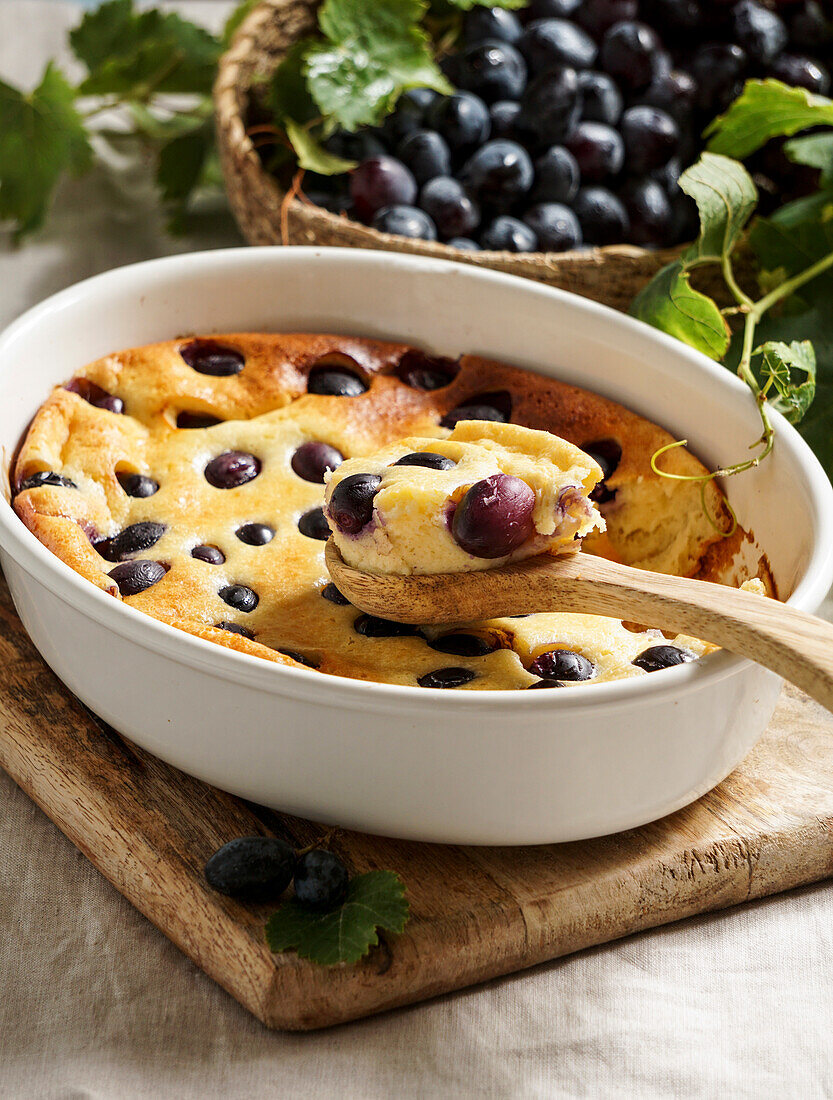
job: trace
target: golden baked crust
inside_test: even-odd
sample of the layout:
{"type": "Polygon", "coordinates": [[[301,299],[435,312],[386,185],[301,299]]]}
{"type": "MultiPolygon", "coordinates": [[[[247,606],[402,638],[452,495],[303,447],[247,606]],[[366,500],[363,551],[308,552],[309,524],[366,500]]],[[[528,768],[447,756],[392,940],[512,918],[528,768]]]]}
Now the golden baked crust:
{"type": "MultiPolygon", "coordinates": [[[[449,658],[429,647],[422,636],[366,637],[354,629],[358,610],[321,597],[329,580],[323,564],[323,542],[300,533],[298,519],[323,503],[324,484],[303,480],[290,465],[297,447],[309,440],[330,443],[346,457],[366,455],[401,437],[441,435],[440,418],[458,406],[486,403],[510,412],[512,422],[552,432],[582,447],[602,441],[610,454],[621,446],[621,458],[607,480],[606,534],[587,541],[586,548],[631,563],[668,572],[703,575],[717,534],[701,511],[698,484],[661,479],[650,468],[650,455],[673,439],[660,428],[598,395],[513,367],[474,356],[440,360],[403,345],[344,336],[232,334],[170,341],[108,355],[78,372],[70,389],[57,387],[37,413],[19,453],[13,479],[16,512],[39,539],[80,574],[117,598],[171,625],[238,650],[294,666],[297,657],[326,673],[409,685],[439,666],[453,664],[476,670],[472,688],[526,686],[533,680],[512,645],[512,629],[502,620],[496,651],[483,656],[449,658]],[[168,570],[159,581],[136,595],[122,596],[109,574],[115,565],[104,541],[145,520],[166,525],[155,545],[130,557],[163,562],[168,570]],[[249,452],[262,463],[258,477],[233,489],[215,488],[204,477],[207,462],[227,451],[249,452]],[[348,369],[369,387],[356,397],[307,393],[309,374],[330,367],[348,369]],[[200,372],[183,359],[183,348],[207,353],[215,346],[234,349],[245,363],[240,373],[224,377],[200,372]],[[222,601],[219,590],[237,584],[251,588],[260,599],[253,611],[236,610],[222,601]],[[117,475],[146,474],[158,481],[159,490],[148,497],[128,497],[117,475]],[[267,545],[247,545],[235,533],[246,523],[268,524],[276,533],[267,545]],[[195,559],[190,552],[199,543],[221,548],[226,560],[218,565],[195,559]],[[22,487],[33,474],[51,470],[75,484],[22,487]],[[413,385],[426,371],[448,376],[448,384],[429,391],[413,385]],[[177,427],[195,416],[217,418],[212,427],[177,427]],[[109,404],[107,394],[123,401],[123,415],[92,403],[109,404]],[[222,621],[244,628],[252,639],[217,627],[222,621]]],[[[684,449],[676,449],[663,461],[674,472],[703,473],[702,464],[684,449]]],[[[709,486],[710,510],[725,518],[718,491],[709,486]]]]}

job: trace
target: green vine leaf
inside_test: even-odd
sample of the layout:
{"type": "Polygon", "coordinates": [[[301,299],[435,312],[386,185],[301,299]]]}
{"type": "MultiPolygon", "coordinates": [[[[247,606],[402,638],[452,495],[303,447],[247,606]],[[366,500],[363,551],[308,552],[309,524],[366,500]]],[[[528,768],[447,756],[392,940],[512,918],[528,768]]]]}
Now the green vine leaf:
{"type": "Polygon", "coordinates": [[[297,125],[304,125],[319,119],[320,113],[309,91],[304,70],[305,57],[315,40],[307,38],[298,41],[291,46],[272,76],[269,92],[269,101],[277,125],[284,125],[289,118],[297,125]]]}
{"type": "Polygon", "coordinates": [[[307,51],[304,70],[311,95],[322,115],[351,132],[361,126],[379,124],[389,112],[402,90],[414,87],[427,87],[448,95],[453,90],[434,60],[427,35],[419,23],[426,10],[425,0],[375,0],[371,5],[364,0],[326,0],[319,13],[319,24],[325,40],[311,43],[307,51]]]}
{"type": "Polygon", "coordinates": [[[733,102],[725,113],[712,121],[703,133],[709,139],[707,148],[712,152],[743,159],[760,148],[773,138],[792,135],[811,127],[833,124],[833,101],[798,87],[791,87],[777,80],[748,80],[741,95],[733,102]]]}
{"type": "Polygon", "coordinates": [[[75,91],[66,78],[53,64],[49,63],[38,86],[28,95],[0,81],[0,220],[14,223],[17,238],[39,227],[44,221],[56,184],[64,171],[79,175],[91,167],[93,154],[83,121],[74,105],[75,91]]]}
{"type": "Polygon", "coordinates": [[[400,935],[409,919],[409,906],[405,896],[404,885],[398,875],[390,871],[375,871],[353,877],[350,881],[346,898],[341,906],[331,912],[319,913],[290,898],[269,918],[266,927],[267,944],[274,953],[295,949],[300,956],[329,967],[339,963],[355,963],[378,943],[378,928],[400,935]]]}
{"type": "Polygon", "coordinates": [[[287,136],[296,154],[299,167],[323,175],[341,174],[356,167],[356,162],[344,159],[331,153],[324,148],[309,129],[296,123],[291,119],[285,119],[284,123],[287,136]]]}
{"type": "Polygon", "coordinates": [[[721,262],[724,256],[731,254],[757,205],[758,193],[751,177],[742,164],[730,158],[705,152],[698,162],[684,172],[679,181],[680,188],[696,202],[700,219],[700,233],[697,241],[683,255],[687,266],[709,262],[721,262]]]}
{"type": "Polygon", "coordinates": [[[78,89],[82,95],[112,95],[145,101],[154,93],[210,94],[222,48],[218,40],[202,28],[183,19],[175,13],[152,9],[136,12],[131,0],[111,0],[86,15],[70,35],[70,43],[75,54],[86,66],[89,74],[78,89]]]}
{"type": "Polygon", "coordinates": [[[793,163],[809,166],[820,170],[820,183],[822,187],[833,188],[833,132],[820,132],[794,138],[784,144],[784,152],[793,163]]]}
{"type": "Polygon", "coordinates": [[[638,295],[631,306],[631,315],[677,338],[716,360],[721,360],[730,346],[730,329],[714,300],[691,287],[688,272],[682,260],[677,260],[665,266],[638,295]]]}
{"type": "Polygon", "coordinates": [[[761,359],[759,370],[762,390],[771,406],[781,412],[789,422],[795,424],[801,421],[815,398],[817,366],[815,352],[811,341],[805,340],[788,343],[780,341],[768,341],[755,350],[753,355],[761,359]],[[793,372],[803,377],[803,381],[794,381],[793,372]],[[772,396],[769,390],[775,388],[777,396],[772,396]]]}

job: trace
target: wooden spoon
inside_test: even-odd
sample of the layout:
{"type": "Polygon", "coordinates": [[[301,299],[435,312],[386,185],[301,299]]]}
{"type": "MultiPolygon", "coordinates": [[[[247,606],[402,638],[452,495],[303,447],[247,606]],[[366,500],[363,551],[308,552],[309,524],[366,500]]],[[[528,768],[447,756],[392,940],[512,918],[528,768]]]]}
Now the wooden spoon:
{"type": "Polygon", "coordinates": [[[697,637],[761,664],[798,686],[833,712],[833,624],[772,599],[720,584],[665,575],[631,567],[579,552],[557,556],[541,555],[494,569],[446,574],[406,575],[368,573],[346,565],[331,538],[325,549],[326,565],[338,589],[361,610],[386,619],[411,623],[458,623],[537,612],[567,612],[607,615],[697,637]]]}

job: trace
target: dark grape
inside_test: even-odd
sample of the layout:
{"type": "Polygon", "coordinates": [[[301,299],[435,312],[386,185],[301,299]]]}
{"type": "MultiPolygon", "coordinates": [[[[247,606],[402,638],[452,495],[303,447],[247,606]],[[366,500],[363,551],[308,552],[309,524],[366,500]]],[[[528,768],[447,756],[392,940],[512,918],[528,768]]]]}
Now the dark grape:
{"type": "Polygon", "coordinates": [[[338,606],[349,606],[349,601],[332,582],[328,582],[321,590],[321,596],[328,601],[338,606]]]}
{"type": "Polygon", "coordinates": [[[479,251],[480,247],[475,241],[469,238],[461,237],[452,237],[446,243],[450,246],[465,251],[479,251]]]}
{"type": "Polygon", "coordinates": [[[322,507],[316,507],[302,514],[297,521],[297,526],[300,533],[306,537],[324,542],[329,539],[331,532],[322,507]]]}
{"type": "Polygon", "coordinates": [[[671,203],[665,190],[660,183],[650,179],[641,179],[627,184],[620,193],[629,217],[630,227],[629,241],[636,245],[652,248],[660,248],[670,244],[674,222],[674,217],[671,203]]]}
{"type": "Polygon", "coordinates": [[[353,628],[359,635],[370,638],[411,637],[418,636],[419,632],[415,626],[390,620],[367,614],[362,614],[354,621],[353,628]]]}
{"type": "Polygon", "coordinates": [[[692,32],[700,31],[705,25],[707,18],[705,5],[701,5],[700,0],[653,0],[653,17],[662,33],[663,38],[683,46],[690,45],[692,32]]]}
{"type": "Polygon", "coordinates": [[[604,123],[614,127],[619,120],[623,109],[623,98],[616,83],[606,74],[593,71],[583,71],[578,74],[578,82],[582,97],[582,120],[604,123]]]}
{"type": "Polygon", "coordinates": [[[656,671],[691,661],[695,659],[693,654],[670,644],[652,646],[645,650],[633,660],[632,664],[648,672],[656,671]]]}
{"type": "Polygon", "coordinates": [[[197,545],[191,551],[191,555],[194,559],[203,561],[208,564],[215,565],[223,564],[226,559],[224,554],[218,547],[211,545],[197,545]]]}
{"type": "Polygon", "coordinates": [[[667,163],[678,150],[680,133],[677,124],[670,115],[658,108],[650,106],[637,106],[626,109],[622,117],[620,128],[626,155],[627,171],[642,175],[667,163]]]}
{"type": "Polygon", "coordinates": [[[782,54],[771,63],[769,74],[786,83],[804,88],[816,94],[826,95],[830,89],[830,73],[821,63],[810,58],[791,54],[782,54]]]}
{"type": "Polygon", "coordinates": [[[460,667],[446,667],[429,672],[418,678],[417,682],[421,687],[439,689],[452,689],[461,687],[473,680],[477,676],[474,671],[460,667]]]}
{"type": "Polygon", "coordinates": [[[444,415],[440,422],[442,427],[453,428],[460,420],[482,420],[505,423],[509,421],[512,413],[512,397],[506,390],[474,395],[444,415]]]}
{"type": "Polygon", "coordinates": [[[122,561],[134,554],[142,552],[151,548],[161,539],[167,529],[165,524],[148,521],[142,521],[128,526],[112,537],[96,543],[96,549],[100,555],[109,561],[116,562],[122,561]]]}
{"type": "Polygon", "coordinates": [[[337,449],[331,445],[320,441],[308,441],[298,446],[291,459],[291,467],[296,475],[309,482],[323,484],[327,472],[337,469],[344,460],[343,454],[337,449]]]}
{"type": "Polygon", "coordinates": [[[423,184],[434,177],[450,175],[451,169],[451,157],[447,143],[440,135],[433,131],[418,129],[407,136],[397,147],[397,156],[411,171],[418,184],[423,184]]]}
{"type": "Polygon", "coordinates": [[[68,391],[76,394],[93,406],[117,414],[124,414],[124,403],[121,398],[111,394],[95,383],[85,378],[79,377],[71,380],[64,388],[68,391]]]}
{"type": "Polygon", "coordinates": [[[339,129],[324,141],[324,147],[333,154],[347,160],[362,162],[372,158],[383,156],[387,151],[385,145],[377,135],[368,130],[361,130],[353,134],[339,129]]]}
{"type": "Polygon", "coordinates": [[[322,363],[313,367],[308,376],[307,393],[325,396],[339,396],[356,397],[367,391],[367,385],[357,374],[344,367],[331,366],[326,363],[322,363]]]}
{"type": "Polygon", "coordinates": [[[205,476],[209,483],[216,488],[225,490],[240,487],[258,476],[261,469],[261,462],[254,456],[247,453],[235,451],[229,451],[221,454],[210,461],[205,468],[205,476]]]}
{"type": "Polygon", "coordinates": [[[505,209],[517,202],[532,186],[534,175],[532,162],[525,148],[516,142],[505,139],[497,139],[486,143],[467,160],[460,172],[459,177],[463,184],[483,202],[497,209],[505,209]]]}
{"type": "Polygon", "coordinates": [[[629,223],[625,207],[615,194],[603,187],[597,186],[581,187],[572,206],[579,221],[585,243],[601,246],[623,241],[628,237],[629,223]]]}
{"type": "Polygon", "coordinates": [[[413,466],[429,468],[437,470],[447,470],[456,467],[455,461],[448,457],[434,452],[413,452],[403,456],[392,465],[399,466],[413,466]]]}
{"type": "Polygon", "coordinates": [[[433,391],[449,385],[459,372],[459,361],[444,356],[432,356],[418,348],[412,348],[405,351],[400,359],[395,372],[400,381],[413,388],[428,391],[433,391]]]}
{"type": "Polygon", "coordinates": [[[295,852],[290,846],[278,838],[259,836],[235,838],[216,851],[205,864],[204,873],[208,884],[220,893],[250,901],[262,901],[277,900],[289,885],[295,868],[295,852]]]}
{"type": "Polygon", "coordinates": [[[589,121],[583,121],[576,126],[566,140],[566,146],[575,158],[579,168],[582,181],[589,183],[601,182],[611,177],[615,177],[621,171],[625,158],[625,145],[618,131],[606,124],[589,121]]]}
{"type": "Polygon", "coordinates": [[[223,630],[227,632],[239,635],[250,640],[254,640],[255,636],[254,632],[242,625],[229,621],[222,621],[215,624],[215,628],[223,630]]]}
{"type": "Polygon", "coordinates": [[[774,12],[769,10],[754,0],[739,0],[732,11],[734,39],[741,46],[752,61],[762,65],[770,64],[782,51],[788,42],[788,31],[782,19],[774,12]]]}
{"type": "Polygon", "coordinates": [[[514,217],[506,215],[501,215],[493,220],[480,234],[479,243],[481,248],[487,250],[518,252],[535,252],[538,247],[537,238],[534,233],[525,223],[514,217]]]}
{"type": "Polygon", "coordinates": [[[413,204],[417,193],[417,184],[411,172],[401,161],[389,156],[378,156],[364,161],[353,171],[350,181],[350,192],[357,214],[367,221],[379,210],[385,207],[413,204]]]}
{"type": "Polygon", "coordinates": [[[453,154],[461,156],[486,141],[490,132],[490,119],[487,106],[479,97],[469,92],[462,91],[436,101],[427,113],[427,121],[431,128],[440,134],[446,141],[453,154]]]}
{"type": "Polygon", "coordinates": [[[789,16],[789,35],[790,45],[801,51],[819,51],[828,48],[833,37],[833,20],[824,14],[821,4],[813,0],[805,0],[789,16]]]}
{"type": "Polygon", "coordinates": [[[134,498],[147,498],[155,494],[159,489],[159,483],[149,476],[136,473],[117,473],[117,478],[122,488],[127,495],[134,498]]]}
{"type": "Polygon", "coordinates": [[[689,117],[695,106],[697,98],[697,86],[691,74],[681,69],[671,69],[660,72],[644,90],[633,100],[633,105],[645,105],[660,108],[679,121],[689,117]]]}
{"type": "Polygon", "coordinates": [[[521,53],[510,43],[498,40],[492,40],[469,46],[459,55],[457,71],[457,85],[477,95],[487,103],[505,99],[515,99],[520,96],[526,84],[527,68],[521,53]]]}
{"type": "Polygon", "coordinates": [[[77,489],[78,487],[75,482],[68,478],[51,471],[40,471],[29,476],[20,484],[19,491],[24,491],[45,486],[52,487],[60,487],[72,489],[77,489]]]}
{"type": "Polygon", "coordinates": [[[535,177],[531,197],[536,202],[570,203],[577,193],[580,181],[579,167],[574,156],[563,146],[554,145],[535,160],[534,169],[535,177]]]}
{"type": "Polygon", "coordinates": [[[535,493],[524,481],[511,475],[495,474],[474,484],[460,501],[455,510],[451,527],[452,536],[464,551],[478,557],[490,559],[506,556],[516,550],[531,538],[534,533],[533,513],[535,505],[535,493]]]}
{"type": "Polygon", "coordinates": [[[743,49],[734,43],[711,43],[702,47],[695,52],[690,64],[690,70],[697,86],[697,104],[699,108],[712,114],[725,109],[728,105],[741,91],[747,68],[747,58],[743,49]]]}
{"type": "Polygon", "coordinates": [[[518,14],[521,21],[525,23],[542,18],[574,18],[584,0],[531,0],[526,7],[521,8],[518,14]]]}
{"type": "Polygon", "coordinates": [[[599,40],[609,28],[618,22],[635,20],[638,13],[638,0],[583,0],[576,10],[575,17],[580,24],[591,34],[599,40]]]}
{"type": "Polygon", "coordinates": [[[236,535],[239,540],[248,545],[255,546],[261,546],[266,545],[271,542],[275,535],[275,529],[268,524],[252,522],[243,525],[236,530],[236,535]]]}
{"type": "Polygon", "coordinates": [[[603,69],[627,89],[636,90],[649,85],[656,72],[656,59],[660,49],[660,41],[655,32],[645,24],[633,21],[624,21],[613,24],[606,32],[601,44],[600,56],[603,69]]]}
{"type": "Polygon", "coordinates": [[[489,111],[491,122],[491,137],[498,138],[515,137],[521,108],[519,102],[511,100],[501,100],[491,104],[489,111]]]}
{"type": "Polygon", "coordinates": [[[212,340],[196,339],[179,348],[180,357],[193,369],[202,374],[221,377],[237,375],[245,368],[245,357],[235,349],[224,346],[212,340]]]}
{"type": "Polygon", "coordinates": [[[331,852],[320,849],[313,849],[298,858],[294,873],[295,895],[298,901],[315,910],[325,912],[333,909],[345,900],[349,883],[349,874],[343,862],[331,852]]]}
{"type": "Polygon", "coordinates": [[[350,534],[356,534],[371,520],[373,509],[373,501],[381,483],[380,475],[358,473],[350,475],[338,483],[333,490],[328,506],[329,516],[339,531],[350,534]]]}
{"type": "Polygon", "coordinates": [[[542,203],[531,206],[524,215],[524,221],[535,233],[539,249],[543,251],[563,252],[579,247],[582,242],[581,228],[574,212],[567,206],[557,203],[542,203]]]}
{"type": "Polygon", "coordinates": [[[429,648],[442,653],[467,657],[475,657],[484,656],[495,651],[498,647],[495,643],[485,638],[476,635],[464,633],[450,633],[428,642],[429,648]]]}
{"type": "Polygon", "coordinates": [[[593,39],[582,29],[570,21],[554,18],[535,20],[527,25],[517,45],[534,75],[558,66],[567,66],[577,69],[588,69],[592,67],[598,51],[593,39]]]}
{"type": "Polygon", "coordinates": [[[463,39],[467,44],[478,43],[488,39],[494,39],[514,44],[520,37],[523,29],[517,15],[510,11],[502,8],[487,8],[478,6],[465,13],[463,24],[463,39]]]}
{"type": "Polygon", "coordinates": [[[556,649],[539,655],[528,668],[530,672],[543,678],[563,682],[575,682],[589,680],[595,672],[595,666],[589,659],[578,653],[564,649],[556,649]]]}
{"type": "Polygon", "coordinates": [[[109,572],[109,577],[114,580],[122,596],[133,596],[139,594],[160,581],[167,572],[166,567],[159,562],[145,559],[122,562],[109,572]]]}
{"type": "Polygon", "coordinates": [[[259,598],[256,592],[248,586],[241,584],[231,584],[223,587],[219,592],[220,598],[232,608],[245,613],[250,613],[255,610],[259,602],[259,598]]]}
{"type": "Polygon", "coordinates": [[[530,82],[521,100],[520,124],[543,145],[560,144],[580,118],[582,101],[581,92],[576,71],[568,66],[538,75],[530,82]]]}
{"type": "Polygon", "coordinates": [[[447,238],[457,236],[464,236],[476,229],[480,221],[480,212],[478,207],[458,180],[443,175],[428,181],[421,190],[419,197],[420,206],[434,222],[440,237],[447,238]]]}
{"type": "Polygon", "coordinates": [[[416,207],[408,205],[394,205],[384,207],[376,212],[371,222],[372,227],[378,231],[416,239],[420,239],[434,241],[437,236],[436,227],[431,219],[423,211],[416,207]]]}

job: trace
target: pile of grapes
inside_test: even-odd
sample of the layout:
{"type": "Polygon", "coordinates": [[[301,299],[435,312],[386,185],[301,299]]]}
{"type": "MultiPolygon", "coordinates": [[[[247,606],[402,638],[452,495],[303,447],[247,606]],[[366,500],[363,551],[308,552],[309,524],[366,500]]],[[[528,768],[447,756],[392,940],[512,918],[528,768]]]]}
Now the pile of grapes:
{"type": "Polygon", "coordinates": [[[474,8],[466,14],[460,43],[440,64],[457,91],[446,98],[423,88],[404,93],[382,127],[330,136],[328,150],[360,163],[349,176],[323,177],[308,173],[303,188],[311,201],[387,232],[425,240],[439,240],[465,250],[554,251],[625,242],[656,249],[690,239],[697,233],[694,206],[676,186],[680,173],[700,152],[702,127],[738,95],[746,78],[773,77],[824,95],[830,90],[831,20],[814,0],[533,0],[525,10],[474,8]]]}

